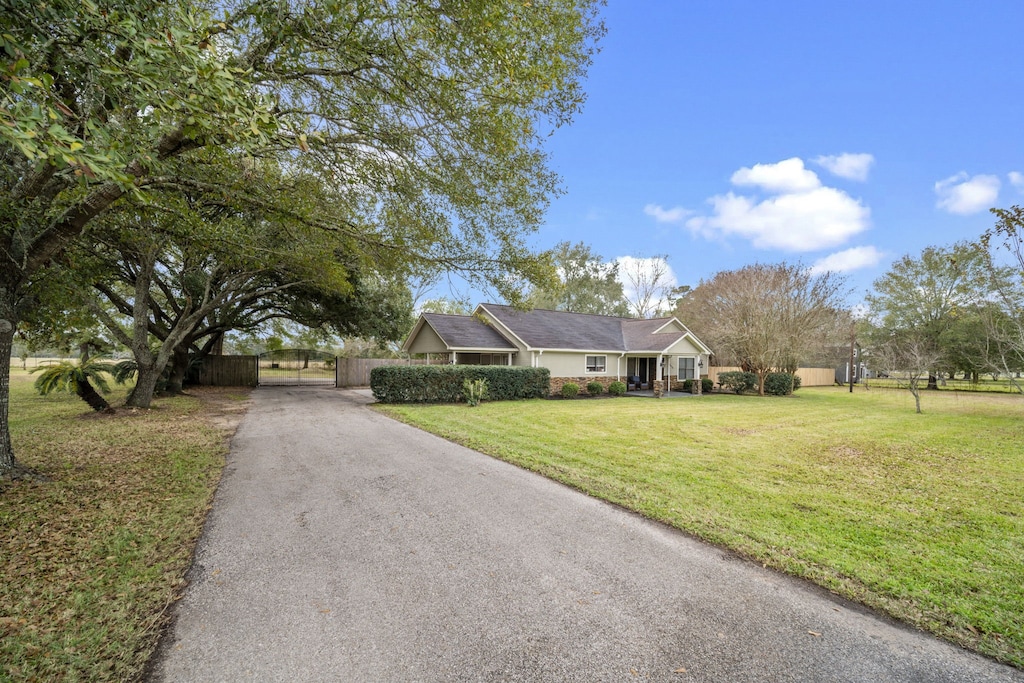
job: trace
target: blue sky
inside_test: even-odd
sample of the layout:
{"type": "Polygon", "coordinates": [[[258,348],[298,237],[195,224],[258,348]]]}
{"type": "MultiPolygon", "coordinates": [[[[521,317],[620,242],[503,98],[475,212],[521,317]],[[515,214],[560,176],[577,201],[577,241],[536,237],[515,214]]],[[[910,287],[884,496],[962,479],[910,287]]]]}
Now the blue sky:
{"type": "Polygon", "coordinates": [[[551,167],[562,176],[566,194],[555,200],[534,245],[545,249],[563,240],[587,242],[605,259],[665,254],[679,284],[694,285],[717,272],[756,262],[796,261],[847,272],[853,305],[894,260],[927,247],[975,238],[994,223],[988,207],[1024,203],[1024,39],[1024,1],[974,2],[764,2],[693,0],[610,0],[603,13],[608,31],[586,81],[588,100],[582,114],[548,140],[551,167]]]}

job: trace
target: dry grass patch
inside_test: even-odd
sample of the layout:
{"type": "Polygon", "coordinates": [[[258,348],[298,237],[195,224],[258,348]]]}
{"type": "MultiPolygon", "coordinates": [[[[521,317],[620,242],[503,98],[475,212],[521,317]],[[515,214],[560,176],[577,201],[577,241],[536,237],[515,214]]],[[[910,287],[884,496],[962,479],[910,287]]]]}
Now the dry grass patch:
{"type": "Polygon", "coordinates": [[[166,610],[178,594],[222,467],[228,439],[245,409],[245,390],[193,390],[190,396],[160,399],[152,410],[118,410],[114,415],[94,414],[76,396],[35,396],[28,374],[12,373],[11,427],[19,461],[46,476],[50,481],[2,482],[0,494],[0,569],[5,577],[0,590],[0,680],[134,680],[141,674],[166,620],[166,610]]]}

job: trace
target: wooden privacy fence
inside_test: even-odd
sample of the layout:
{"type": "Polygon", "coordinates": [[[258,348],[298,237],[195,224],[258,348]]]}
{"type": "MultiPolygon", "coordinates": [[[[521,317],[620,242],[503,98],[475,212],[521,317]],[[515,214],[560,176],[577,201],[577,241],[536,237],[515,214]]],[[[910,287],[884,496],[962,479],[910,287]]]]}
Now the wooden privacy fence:
{"type": "MultiPolygon", "coordinates": [[[[247,356],[208,356],[204,358],[196,379],[200,385],[219,386],[258,386],[258,356],[247,356]]],[[[370,386],[370,371],[375,367],[387,365],[415,365],[428,364],[426,360],[350,358],[338,357],[337,362],[337,387],[359,387],[370,386]]],[[[432,363],[441,362],[436,360],[432,363]]]]}
{"type": "MultiPolygon", "coordinates": [[[[382,359],[360,358],[348,358],[338,357],[337,387],[364,387],[370,385],[370,373],[373,368],[392,365],[420,365],[431,364],[423,359],[382,359]]],[[[434,360],[433,364],[439,362],[434,360]]]]}
{"type": "MultiPolygon", "coordinates": [[[[796,374],[801,380],[801,386],[805,387],[812,386],[830,386],[835,384],[835,372],[834,368],[798,368],[796,374]]],[[[716,366],[711,366],[708,370],[708,376],[717,386],[719,373],[732,371],[741,371],[740,367],[716,366]]]]}
{"type": "Polygon", "coordinates": [[[232,356],[207,356],[203,359],[198,375],[198,381],[199,385],[218,386],[257,386],[258,379],[257,370],[257,356],[239,355],[232,356]]]}

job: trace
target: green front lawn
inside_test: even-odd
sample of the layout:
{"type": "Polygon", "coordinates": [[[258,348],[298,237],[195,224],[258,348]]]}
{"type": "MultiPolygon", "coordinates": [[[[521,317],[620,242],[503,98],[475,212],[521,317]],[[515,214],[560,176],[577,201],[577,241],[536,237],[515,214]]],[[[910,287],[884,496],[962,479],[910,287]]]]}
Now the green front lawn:
{"type": "Polygon", "coordinates": [[[535,401],[487,403],[475,409],[462,405],[381,406],[388,414],[468,446],[538,472],[816,583],[946,638],[1024,668],[1024,400],[1019,397],[928,392],[923,397],[924,415],[916,415],[908,392],[814,388],[783,398],[722,395],[664,400],[631,398],[603,401],[535,401]]]}

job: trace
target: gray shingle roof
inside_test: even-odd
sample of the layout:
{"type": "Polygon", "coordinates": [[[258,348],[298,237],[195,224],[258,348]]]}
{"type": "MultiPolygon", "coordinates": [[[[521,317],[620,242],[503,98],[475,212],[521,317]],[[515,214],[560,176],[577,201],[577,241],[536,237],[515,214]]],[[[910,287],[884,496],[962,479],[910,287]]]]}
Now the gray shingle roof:
{"type": "Polygon", "coordinates": [[[481,349],[503,349],[514,350],[518,348],[492,327],[473,316],[450,315],[431,313],[422,314],[425,319],[446,344],[450,348],[481,349]]]}
{"type": "Polygon", "coordinates": [[[586,350],[623,350],[622,318],[538,309],[521,311],[505,305],[483,304],[482,306],[528,345],[535,348],[586,350]]]}
{"type": "Polygon", "coordinates": [[[635,319],[537,309],[521,311],[505,305],[483,304],[483,308],[532,348],[638,352],[645,351],[656,352],[666,349],[685,336],[686,332],[678,331],[654,333],[672,318],[646,319],[635,319]]]}

